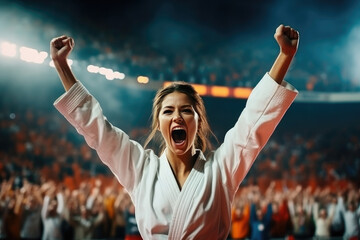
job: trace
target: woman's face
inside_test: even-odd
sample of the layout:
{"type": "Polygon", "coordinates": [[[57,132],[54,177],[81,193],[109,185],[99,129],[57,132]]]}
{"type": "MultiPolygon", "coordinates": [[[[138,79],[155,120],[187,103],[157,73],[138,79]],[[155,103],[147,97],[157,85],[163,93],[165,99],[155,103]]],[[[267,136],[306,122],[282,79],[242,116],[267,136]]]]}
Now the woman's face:
{"type": "Polygon", "coordinates": [[[185,154],[192,154],[192,152],[195,148],[194,144],[198,127],[199,117],[193,107],[192,103],[187,95],[183,93],[178,92],[174,92],[164,97],[159,114],[158,118],[159,124],[159,129],[165,141],[168,150],[177,155],[177,156],[181,156],[185,154]]]}

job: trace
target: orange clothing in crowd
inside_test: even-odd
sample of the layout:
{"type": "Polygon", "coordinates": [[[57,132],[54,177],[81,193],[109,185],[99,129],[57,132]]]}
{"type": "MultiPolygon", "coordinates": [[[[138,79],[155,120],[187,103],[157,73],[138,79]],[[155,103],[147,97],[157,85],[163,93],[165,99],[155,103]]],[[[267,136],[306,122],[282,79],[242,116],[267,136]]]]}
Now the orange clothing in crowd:
{"type": "Polygon", "coordinates": [[[242,239],[246,238],[249,234],[250,226],[249,227],[250,213],[250,208],[249,204],[246,204],[243,208],[242,214],[239,216],[237,216],[235,207],[232,210],[232,218],[231,235],[232,239],[242,239]]]}
{"type": "Polygon", "coordinates": [[[104,198],[104,203],[105,209],[107,213],[110,218],[110,219],[114,219],[115,213],[114,205],[115,201],[116,200],[114,196],[108,196],[104,198]]]}

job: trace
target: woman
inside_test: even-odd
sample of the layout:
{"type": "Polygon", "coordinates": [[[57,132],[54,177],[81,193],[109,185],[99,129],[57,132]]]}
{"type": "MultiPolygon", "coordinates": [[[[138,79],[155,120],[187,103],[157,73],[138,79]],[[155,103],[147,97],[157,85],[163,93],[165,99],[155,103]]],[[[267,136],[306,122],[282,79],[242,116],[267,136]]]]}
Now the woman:
{"type": "Polygon", "coordinates": [[[297,95],[297,91],[283,79],[297,50],[299,37],[298,32],[287,26],[279,25],[274,36],[280,47],[280,52],[271,69],[262,79],[249,98],[246,106],[234,127],[227,132],[223,144],[205,158],[203,152],[207,150],[207,136],[210,132],[203,103],[200,97],[191,86],[185,83],[174,83],[168,87],[159,91],[155,97],[153,107],[153,130],[150,138],[160,131],[166,146],[159,157],[151,149],[145,149],[138,143],[129,139],[128,135],[110,124],[104,116],[97,101],[74,76],[66,60],[74,46],[73,40],[66,36],[53,39],[50,45],[52,58],[66,92],[53,104],[96,151],[101,159],[111,170],[130,195],[136,209],[136,216],[140,233],[144,239],[206,239],[210,237],[223,240],[228,236],[231,218],[231,206],[236,190],[250,168],[258,154],[297,95]]]}

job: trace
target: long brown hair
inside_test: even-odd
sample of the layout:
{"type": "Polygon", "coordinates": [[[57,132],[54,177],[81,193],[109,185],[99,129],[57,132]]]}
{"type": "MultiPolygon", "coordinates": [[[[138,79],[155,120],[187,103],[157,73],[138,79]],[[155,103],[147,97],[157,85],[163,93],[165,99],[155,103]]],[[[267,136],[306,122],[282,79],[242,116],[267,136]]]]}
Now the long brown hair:
{"type": "MultiPolygon", "coordinates": [[[[208,122],[205,108],[203,100],[193,87],[189,84],[184,82],[173,82],[168,86],[158,91],[153,100],[152,115],[152,122],[151,131],[145,142],[144,147],[146,147],[156,136],[157,131],[159,126],[159,121],[158,119],[164,98],[168,95],[174,92],[178,92],[186,94],[189,98],[195,111],[196,111],[199,117],[198,130],[196,135],[195,144],[195,148],[200,149],[204,152],[212,149],[211,143],[208,138],[210,134],[216,138],[211,130],[208,122]]],[[[162,137],[160,142],[160,153],[162,153],[165,148],[165,143],[162,137]]]]}

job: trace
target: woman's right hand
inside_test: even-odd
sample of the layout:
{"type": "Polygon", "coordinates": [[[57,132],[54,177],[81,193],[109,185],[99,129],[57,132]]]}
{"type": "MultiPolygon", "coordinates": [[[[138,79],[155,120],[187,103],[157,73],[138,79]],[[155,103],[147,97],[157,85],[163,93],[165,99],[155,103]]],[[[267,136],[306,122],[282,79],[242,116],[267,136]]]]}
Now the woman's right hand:
{"type": "Polygon", "coordinates": [[[75,44],[73,39],[70,37],[64,35],[59,37],[58,37],[51,40],[50,45],[50,49],[51,57],[54,62],[57,61],[65,61],[72,50],[75,44]]]}
{"type": "Polygon", "coordinates": [[[63,36],[58,37],[51,40],[50,45],[50,53],[56,69],[61,80],[65,90],[68,91],[76,82],[77,81],[67,61],[67,57],[71,52],[74,46],[74,40],[71,38],[67,36],[63,35],[63,36]]]}

